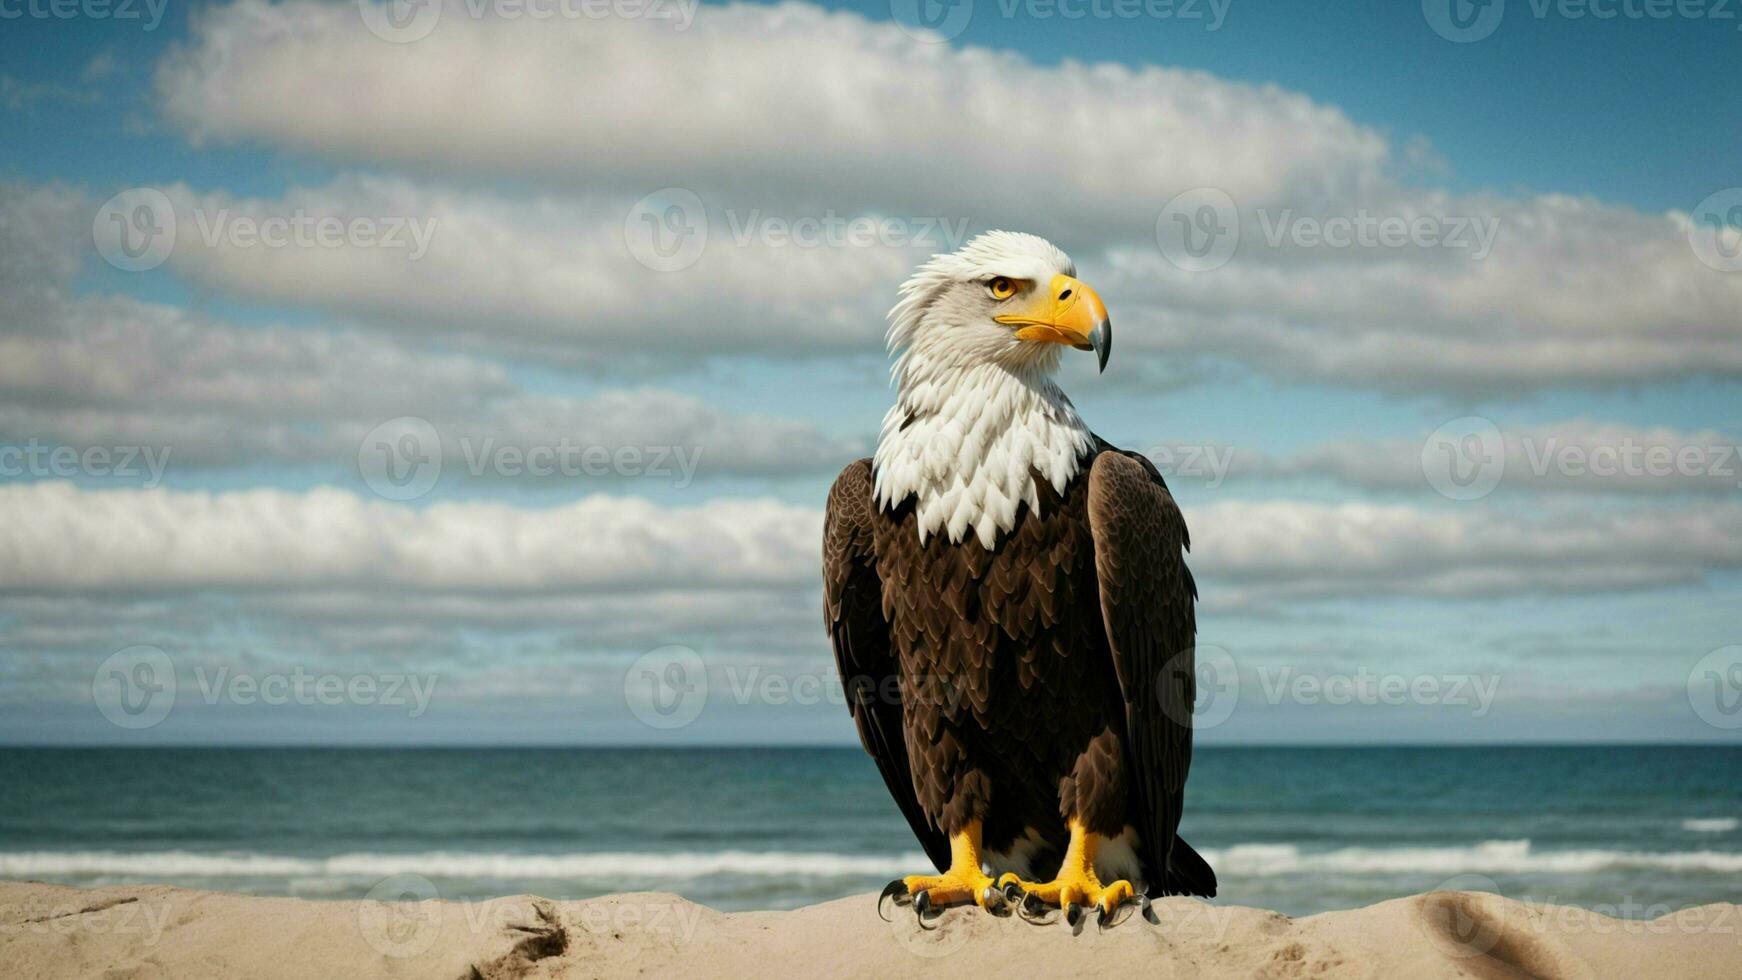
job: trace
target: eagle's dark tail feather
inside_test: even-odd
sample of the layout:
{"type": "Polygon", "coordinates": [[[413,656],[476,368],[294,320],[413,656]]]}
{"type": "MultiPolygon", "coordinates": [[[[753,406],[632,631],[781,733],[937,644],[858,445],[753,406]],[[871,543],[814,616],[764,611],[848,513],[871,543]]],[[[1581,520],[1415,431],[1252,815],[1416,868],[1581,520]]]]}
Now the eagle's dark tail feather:
{"type": "Polygon", "coordinates": [[[1176,837],[1173,842],[1167,874],[1161,888],[1151,891],[1152,898],[1169,895],[1188,895],[1212,898],[1217,894],[1217,881],[1215,873],[1208,863],[1184,840],[1176,837]]]}

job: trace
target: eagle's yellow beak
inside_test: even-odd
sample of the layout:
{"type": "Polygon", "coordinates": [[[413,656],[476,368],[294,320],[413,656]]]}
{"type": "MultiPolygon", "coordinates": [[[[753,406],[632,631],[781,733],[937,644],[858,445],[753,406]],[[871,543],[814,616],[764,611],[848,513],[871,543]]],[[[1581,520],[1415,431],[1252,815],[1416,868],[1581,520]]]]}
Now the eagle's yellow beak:
{"type": "Polygon", "coordinates": [[[1026,310],[995,316],[996,322],[1019,327],[1014,334],[1019,340],[1061,343],[1082,350],[1092,350],[1096,353],[1100,369],[1104,371],[1110,353],[1111,339],[1110,321],[1101,299],[1093,289],[1075,278],[1061,274],[1055,276],[1044,290],[1035,290],[1026,310]]]}

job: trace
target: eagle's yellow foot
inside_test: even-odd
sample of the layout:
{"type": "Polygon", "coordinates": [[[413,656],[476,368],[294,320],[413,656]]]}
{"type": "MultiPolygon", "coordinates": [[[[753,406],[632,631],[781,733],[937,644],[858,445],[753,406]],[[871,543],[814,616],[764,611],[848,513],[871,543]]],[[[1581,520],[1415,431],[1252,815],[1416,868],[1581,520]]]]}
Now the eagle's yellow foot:
{"type": "Polygon", "coordinates": [[[884,899],[893,897],[898,905],[912,904],[922,923],[932,911],[948,906],[972,903],[998,914],[1005,913],[1004,898],[993,878],[982,871],[980,860],[981,826],[980,821],[972,821],[959,833],[951,836],[952,859],[949,870],[937,875],[910,875],[890,883],[879,897],[879,906],[884,899]]]}
{"type": "Polygon", "coordinates": [[[1122,879],[1102,885],[1093,869],[1100,836],[1088,832],[1077,819],[1069,821],[1070,839],[1058,875],[1053,881],[1041,883],[1024,881],[1012,872],[1001,876],[997,883],[998,890],[1027,913],[1040,903],[1064,910],[1067,923],[1076,929],[1085,908],[1097,908],[1101,924],[1106,925],[1122,905],[1139,898],[1130,881],[1122,879]]]}

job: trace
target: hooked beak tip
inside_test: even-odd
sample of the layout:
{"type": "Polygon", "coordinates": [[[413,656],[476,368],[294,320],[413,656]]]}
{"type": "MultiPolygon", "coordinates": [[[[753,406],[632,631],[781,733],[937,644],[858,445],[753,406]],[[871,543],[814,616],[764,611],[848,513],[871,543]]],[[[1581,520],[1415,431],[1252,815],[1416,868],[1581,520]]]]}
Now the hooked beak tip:
{"type": "Polygon", "coordinates": [[[1099,372],[1104,373],[1110,355],[1111,345],[1111,326],[1110,319],[1102,319],[1089,334],[1089,343],[1097,358],[1099,372]]]}

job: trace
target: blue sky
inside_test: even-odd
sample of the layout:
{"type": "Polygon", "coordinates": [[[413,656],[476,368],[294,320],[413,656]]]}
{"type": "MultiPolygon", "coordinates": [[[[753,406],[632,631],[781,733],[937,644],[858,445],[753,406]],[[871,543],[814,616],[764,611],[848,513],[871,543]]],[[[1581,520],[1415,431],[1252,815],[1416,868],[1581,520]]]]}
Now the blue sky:
{"type": "Polygon", "coordinates": [[[828,684],[814,564],[820,505],[834,471],[869,450],[889,399],[880,317],[915,260],[960,243],[933,224],[1031,229],[1068,245],[1120,325],[1111,371],[1070,363],[1060,380],[1103,437],[1160,456],[1194,531],[1205,647],[1222,651],[1225,720],[1203,726],[1206,740],[1236,742],[1735,740],[1741,578],[1742,272],[1726,271],[1740,217],[1703,254],[1688,223],[1737,212],[1742,126],[1718,79],[1742,38],[1733,17],[1580,17],[1514,0],[1491,35],[1461,44],[1437,36],[1420,4],[1252,4],[1159,16],[1061,18],[1040,7],[984,0],[950,39],[895,28],[889,4],[701,7],[681,29],[635,17],[477,18],[452,0],[429,36],[397,44],[369,32],[356,4],[168,3],[161,25],[23,16],[0,31],[0,345],[0,448],[167,452],[161,475],[23,464],[0,474],[12,525],[0,547],[0,740],[96,742],[842,742],[853,736],[840,706],[748,690],[767,678],[828,684]],[[469,453],[576,446],[695,453],[693,474],[531,475],[467,471],[469,453]],[[269,248],[202,228],[299,214],[430,225],[427,256],[359,239],[269,248]],[[1187,270],[1165,236],[1174,202],[1205,187],[1227,193],[1240,244],[1224,266],[1187,270]],[[353,696],[266,706],[233,683],[302,676],[430,679],[425,711],[353,696]],[[708,232],[699,260],[664,271],[633,240],[652,198],[672,186],[695,192],[708,232]],[[674,646],[698,651],[706,700],[693,722],[662,728],[636,709],[638,677],[663,677],[674,646]],[[174,249],[142,272],[105,261],[105,220],[144,201],[175,219],[174,249]],[[387,493],[359,457],[400,445],[408,417],[437,433],[442,473],[424,493],[387,493]],[[1504,458],[1492,490],[1466,500],[1435,489],[1432,435],[1446,425],[1504,458]],[[174,673],[172,711],[149,727],[115,723],[109,677],[132,676],[143,650],[162,651],[174,673]],[[1264,235],[1279,220],[1309,231],[1353,216],[1426,220],[1433,240],[1344,248],[1264,235]],[[900,243],[795,248],[754,222],[867,217],[897,221],[900,243]],[[1693,454],[1675,473],[1591,474],[1577,460],[1630,446],[1693,454]],[[1437,691],[1399,704],[1327,704],[1319,686],[1377,684],[1385,677],[1437,691]],[[1473,255],[1465,231],[1494,226],[1492,250],[1473,255]],[[1449,692],[1491,685],[1486,707],[1449,692]]]}

